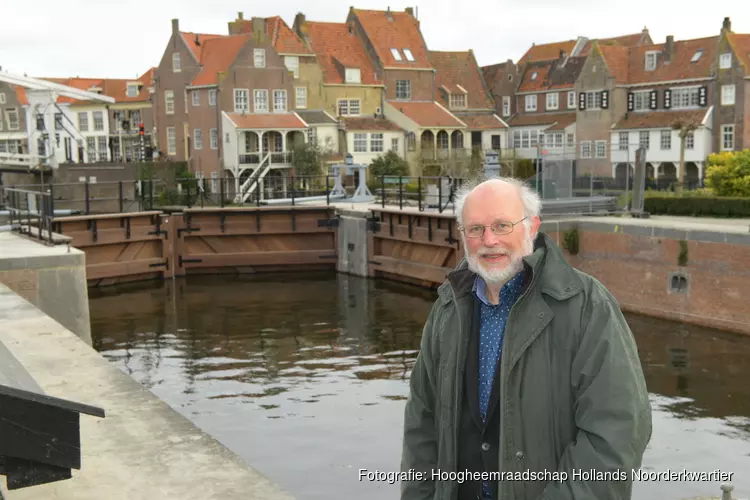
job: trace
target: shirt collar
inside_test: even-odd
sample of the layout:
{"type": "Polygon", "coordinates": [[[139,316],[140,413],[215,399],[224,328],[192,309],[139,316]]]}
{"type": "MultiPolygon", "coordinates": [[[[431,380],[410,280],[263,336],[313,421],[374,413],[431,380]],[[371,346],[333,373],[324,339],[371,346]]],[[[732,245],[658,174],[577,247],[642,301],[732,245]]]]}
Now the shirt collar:
{"type": "Polygon", "coordinates": [[[494,306],[504,303],[504,299],[513,302],[522,293],[526,269],[523,269],[509,280],[501,289],[499,295],[499,304],[492,304],[487,297],[486,283],[481,277],[477,275],[474,281],[473,288],[474,293],[485,305],[494,306]]]}

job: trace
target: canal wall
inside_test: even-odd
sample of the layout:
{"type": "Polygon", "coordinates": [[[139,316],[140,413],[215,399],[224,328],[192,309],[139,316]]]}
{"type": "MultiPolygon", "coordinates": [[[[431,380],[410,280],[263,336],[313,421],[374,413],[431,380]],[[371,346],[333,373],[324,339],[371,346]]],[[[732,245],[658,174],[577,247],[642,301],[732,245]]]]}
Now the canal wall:
{"type": "Polygon", "coordinates": [[[9,500],[55,499],[60,500],[100,500],[161,499],[202,500],[213,498],[229,500],[291,500],[292,497],[248,465],[239,457],[193,424],[128,375],[109,362],[79,337],[6,286],[0,283],[0,341],[23,366],[46,394],[102,408],[105,412],[105,418],[80,415],[81,470],[72,470],[72,478],[43,485],[8,491],[4,481],[0,481],[0,497],[9,500]]]}

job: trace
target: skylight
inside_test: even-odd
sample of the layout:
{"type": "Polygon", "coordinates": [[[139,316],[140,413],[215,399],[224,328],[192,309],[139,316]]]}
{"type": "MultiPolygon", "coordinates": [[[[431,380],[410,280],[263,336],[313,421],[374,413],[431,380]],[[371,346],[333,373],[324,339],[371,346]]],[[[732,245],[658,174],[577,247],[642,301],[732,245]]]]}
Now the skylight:
{"type": "Polygon", "coordinates": [[[534,72],[531,77],[531,80],[534,81],[536,80],[538,73],[536,72],[534,72]]]}
{"type": "Polygon", "coordinates": [[[700,48],[694,55],[691,60],[692,63],[697,62],[700,58],[703,52],[702,48],[701,50],[700,48]]]}
{"type": "Polygon", "coordinates": [[[412,62],[416,60],[415,59],[410,49],[404,48],[403,51],[405,55],[407,60],[412,62]]]}
{"type": "Polygon", "coordinates": [[[391,48],[391,53],[395,60],[397,61],[401,61],[402,59],[400,52],[395,48],[391,48]]]}

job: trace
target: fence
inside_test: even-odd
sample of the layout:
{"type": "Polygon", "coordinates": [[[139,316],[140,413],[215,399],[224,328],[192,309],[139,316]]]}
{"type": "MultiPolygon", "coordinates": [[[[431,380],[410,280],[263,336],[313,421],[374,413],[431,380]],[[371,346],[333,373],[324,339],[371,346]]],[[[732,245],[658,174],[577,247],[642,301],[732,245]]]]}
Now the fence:
{"type": "Polygon", "coordinates": [[[16,188],[3,188],[2,199],[8,213],[10,229],[35,237],[43,241],[53,242],[52,230],[52,223],[53,213],[51,194],[43,192],[16,188]]]}

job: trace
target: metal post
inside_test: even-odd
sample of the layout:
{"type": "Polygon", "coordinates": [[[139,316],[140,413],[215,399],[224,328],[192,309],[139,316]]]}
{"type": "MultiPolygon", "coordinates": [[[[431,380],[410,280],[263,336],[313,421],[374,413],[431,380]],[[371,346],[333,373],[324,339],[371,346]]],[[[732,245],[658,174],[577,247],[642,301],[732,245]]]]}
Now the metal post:
{"type": "Polygon", "coordinates": [[[382,208],[385,208],[385,199],[386,195],[385,186],[385,174],[381,174],[381,204],[382,208]]]}
{"type": "Polygon", "coordinates": [[[85,197],[85,214],[88,215],[90,214],[90,210],[89,189],[89,183],[87,179],[85,182],[85,187],[84,191],[85,197]]]}
{"type": "Polygon", "coordinates": [[[224,184],[225,177],[224,179],[223,177],[219,179],[220,185],[220,207],[224,208],[224,196],[225,198],[224,190],[225,187],[224,184]]]}
{"type": "Polygon", "coordinates": [[[186,194],[187,200],[186,198],[187,203],[186,204],[188,208],[191,208],[192,204],[191,203],[190,186],[191,184],[190,179],[187,179],[186,187],[186,194]]]}
{"type": "Polygon", "coordinates": [[[148,181],[149,191],[149,210],[153,210],[153,179],[152,179],[148,181]]]}
{"type": "Polygon", "coordinates": [[[295,179],[293,175],[291,177],[291,194],[292,206],[295,206],[295,179]]]}
{"type": "Polygon", "coordinates": [[[325,177],[326,182],[325,184],[326,200],[326,204],[327,206],[330,205],[330,200],[329,181],[329,177],[327,174],[325,177]]]}
{"type": "Polygon", "coordinates": [[[438,176],[438,207],[439,213],[442,213],[442,176],[438,176]]]}
{"type": "Polygon", "coordinates": [[[420,175],[418,178],[418,209],[421,213],[422,209],[422,178],[420,175]]]}
{"type": "Polygon", "coordinates": [[[118,185],[119,206],[119,213],[123,213],[124,209],[123,196],[123,182],[119,180],[118,185]]]}
{"type": "Polygon", "coordinates": [[[399,208],[403,210],[403,189],[402,176],[399,176],[399,208]]]}
{"type": "Polygon", "coordinates": [[[54,184],[50,184],[49,187],[50,210],[50,214],[53,218],[54,216],[54,184]]]}

